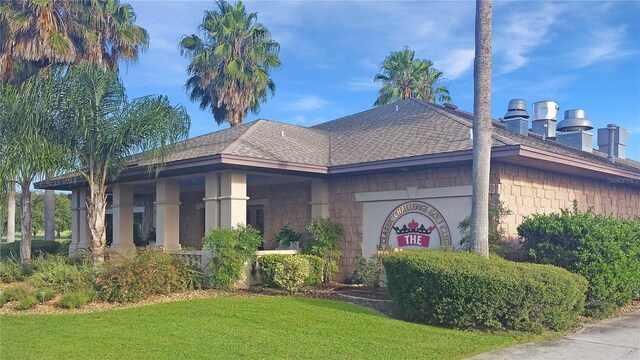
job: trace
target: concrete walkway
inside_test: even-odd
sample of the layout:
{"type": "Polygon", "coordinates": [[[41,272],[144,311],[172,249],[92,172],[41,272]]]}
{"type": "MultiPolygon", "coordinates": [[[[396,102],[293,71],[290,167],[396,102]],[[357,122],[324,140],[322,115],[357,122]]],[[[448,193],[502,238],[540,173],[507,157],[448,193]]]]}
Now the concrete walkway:
{"type": "Polygon", "coordinates": [[[618,360],[640,360],[640,310],[596,324],[587,326],[576,333],[561,339],[521,345],[476,355],[467,360],[531,360],[535,359],[554,360],[618,360]]]}

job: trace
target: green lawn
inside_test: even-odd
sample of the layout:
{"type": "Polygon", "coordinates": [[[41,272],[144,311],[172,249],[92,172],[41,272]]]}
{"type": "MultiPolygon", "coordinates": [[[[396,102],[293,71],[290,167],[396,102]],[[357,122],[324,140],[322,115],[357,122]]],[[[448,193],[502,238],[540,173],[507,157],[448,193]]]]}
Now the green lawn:
{"type": "Polygon", "coordinates": [[[539,339],[540,336],[517,334],[492,334],[452,330],[404,322],[388,318],[369,310],[344,303],[302,298],[270,297],[230,297],[224,298],[184,301],[118,310],[76,315],[0,315],[0,359],[166,359],[227,358],[248,359],[280,358],[347,359],[458,359],[492,349],[539,339]]]}

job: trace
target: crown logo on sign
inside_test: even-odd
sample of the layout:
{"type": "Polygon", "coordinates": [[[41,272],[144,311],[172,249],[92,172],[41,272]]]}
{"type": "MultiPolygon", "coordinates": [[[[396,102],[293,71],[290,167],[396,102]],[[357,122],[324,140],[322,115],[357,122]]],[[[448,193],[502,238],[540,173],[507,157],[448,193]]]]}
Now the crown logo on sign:
{"type": "Polygon", "coordinates": [[[394,226],[393,228],[396,232],[398,235],[411,233],[428,234],[429,234],[437,227],[433,226],[428,227],[430,228],[425,228],[424,224],[419,225],[416,221],[412,219],[412,221],[407,225],[403,225],[402,228],[396,227],[394,226]]]}

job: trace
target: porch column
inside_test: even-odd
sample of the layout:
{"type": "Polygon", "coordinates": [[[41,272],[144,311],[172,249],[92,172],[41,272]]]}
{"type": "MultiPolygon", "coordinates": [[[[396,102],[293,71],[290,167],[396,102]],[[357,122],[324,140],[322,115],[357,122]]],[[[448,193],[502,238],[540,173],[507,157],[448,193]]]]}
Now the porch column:
{"type": "Polygon", "coordinates": [[[134,200],[133,189],[132,185],[126,185],[118,184],[113,187],[112,205],[113,227],[113,241],[110,248],[120,252],[134,250],[135,248],[133,237],[133,205],[134,200]]]}
{"type": "Polygon", "coordinates": [[[329,186],[326,180],[321,179],[317,179],[311,181],[311,215],[312,219],[320,217],[321,218],[329,218],[329,186]]]}
{"type": "Polygon", "coordinates": [[[218,228],[220,225],[220,173],[212,172],[205,175],[205,197],[203,200],[205,203],[205,233],[212,228],[218,228]]]}
{"type": "Polygon", "coordinates": [[[220,176],[220,219],[220,226],[229,227],[233,227],[239,224],[246,224],[247,198],[246,173],[237,171],[223,171],[220,176]]]}
{"type": "Polygon", "coordinates": [[[169,179],[159,179],[156,184],[156,243],[162,246],[164,250],[173,251],[180,250],[179,237],[180,195],[180,190],[178,181],[169,179]]]}
{"type": "Polygon", "coordinates": [[[80,249],[88,250],[91,244],[90,235],[90,231],[88,227],[86,201],[87,189],[74,189],[72,192],[72,239],[69,247],[70,252],[80,249]]]}

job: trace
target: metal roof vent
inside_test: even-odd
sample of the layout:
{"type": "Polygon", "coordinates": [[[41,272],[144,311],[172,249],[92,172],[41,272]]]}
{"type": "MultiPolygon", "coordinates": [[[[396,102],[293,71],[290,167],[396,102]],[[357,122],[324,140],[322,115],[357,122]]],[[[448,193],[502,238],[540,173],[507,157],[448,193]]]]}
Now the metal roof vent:
{"type": "Polygon", "coordinates": [[[587,131],[593,129],[593,124],[591,120],[585,118],[585,111],[581,109],[574,109],[565,111],[564,116],[564,120],[557,124],[557,130],[562,132],[575,131],[587,131]]]}
{"type": "Polygon", "coordinates": [[[557,103],[553,101],[540,101],[533,104],[532,131],[543,136],[543,138],[556,138],[556,120],[559,107],[557,103]]]}
{"type": "Polygon", "coordinates": [[[528,136],[528,120],[529,116],[526,110],[526,104],[525,100],[521,99],[513,99],[509,101],[508,110],[504,117],[503,121],[505,125],[505,129],[510,132],[524,136],[528,136]]]}

